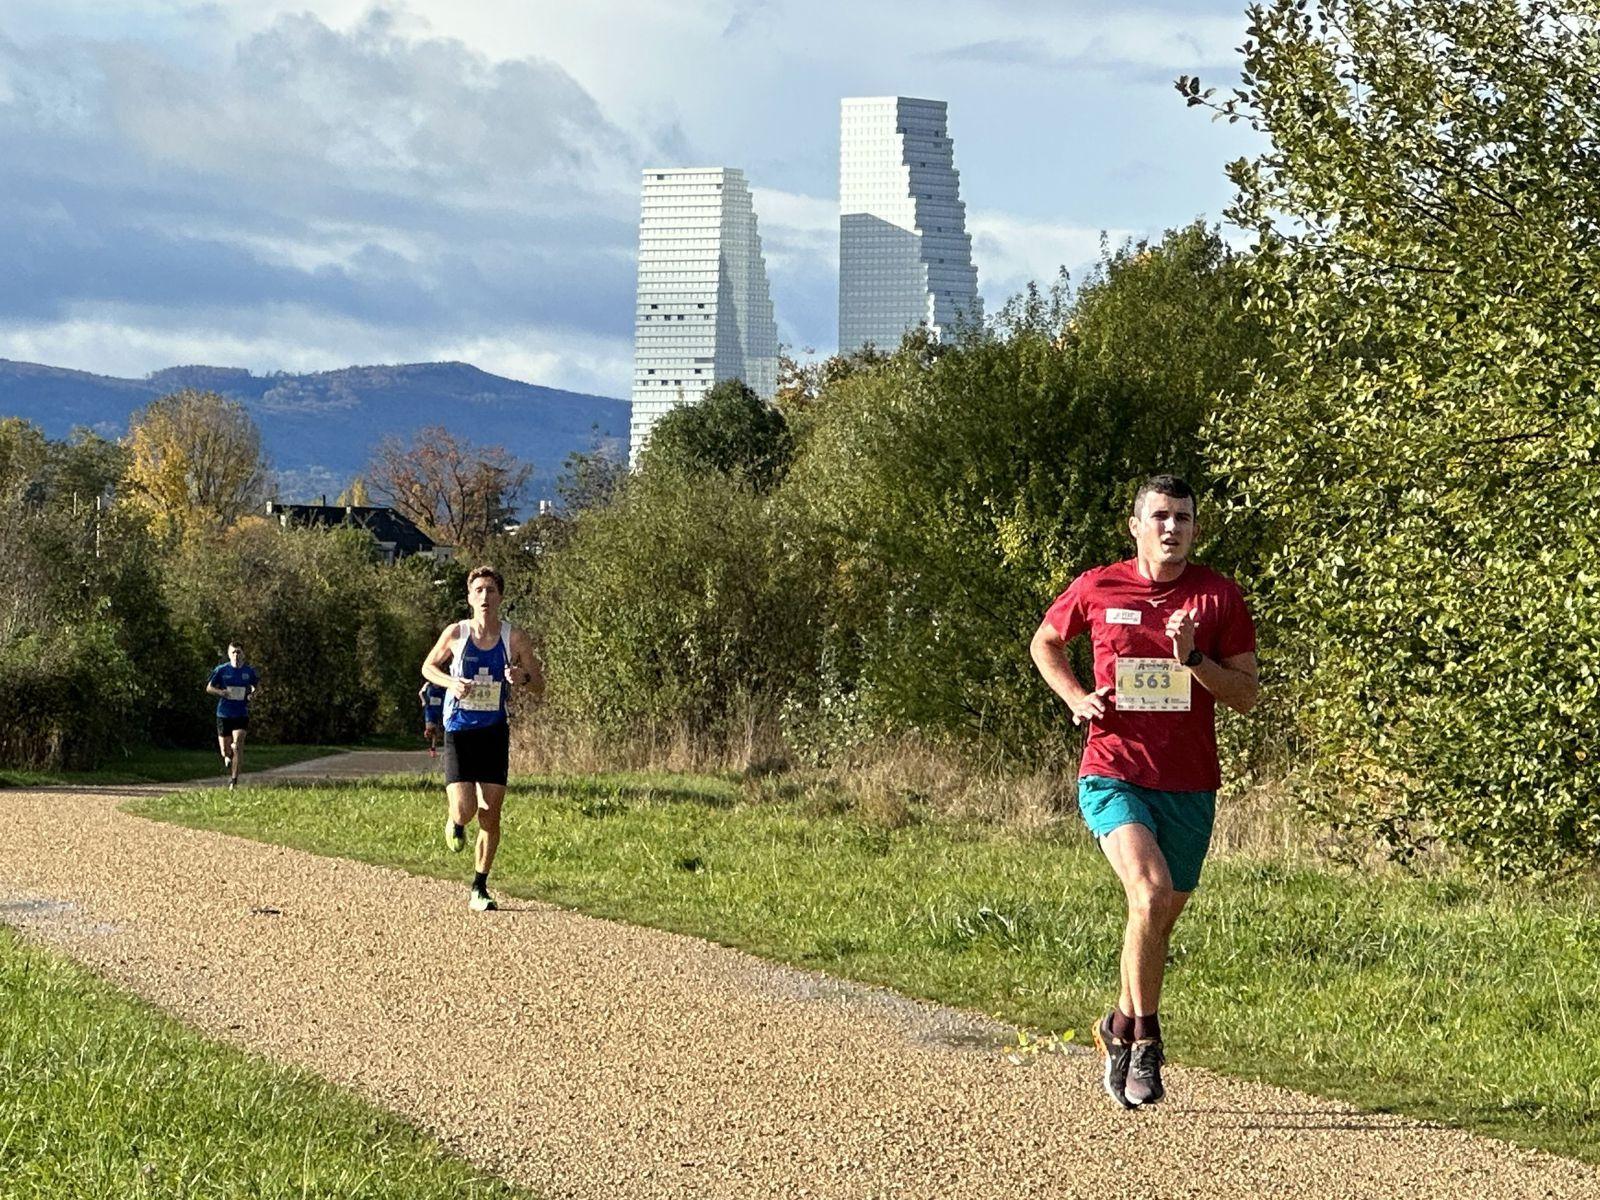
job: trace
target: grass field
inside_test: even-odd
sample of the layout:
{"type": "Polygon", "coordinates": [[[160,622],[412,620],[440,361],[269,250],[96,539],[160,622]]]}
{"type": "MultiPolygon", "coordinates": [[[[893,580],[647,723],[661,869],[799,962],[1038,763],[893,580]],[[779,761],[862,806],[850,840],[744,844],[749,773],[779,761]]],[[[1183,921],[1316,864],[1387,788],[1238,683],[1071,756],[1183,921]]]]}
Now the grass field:
{"type": "Polygon", "coordinates": [[[414,1128],[305,1073],[284,1069],[192,1033],[176,1021],[57,957],[31,946],[0,925],[0,1194],[8,1200],[288,1200],[527,1200],[526,1194],[487,1177],[414,1128]]]}
{"type": "MultiPolygon", "coordinates": [[[[500,890],[619,919],[707,937],[775,959],[986,1012],[1037,1030],[1086,1032],[1112,998],[1117,966],[1121,892],[1086,835],[1071,822],[1043,835],[931,821],[876,822],[825,796],[751,798],[735,783],[702,776],[614,776],[515,780],[493,884],[500,890]]],[[[1162,1020],[1174,1060],[1342,1098],[1367,1108],[1431,1118],[1599,1162],[1600,1142],[1592,1123],[1600,1110],[1600,904],[1590,889],[1558,894],[1494,886],[1464,875],[1423,879],[1242,859],[1214,862],[1175,935],[1162,1020]]],[[[131,807],[144,815],[464,881],[470,866],[441,845],[442,798],[438,787],[391,778],[338,789],[278,788],[142,799],[131,807]]]]}

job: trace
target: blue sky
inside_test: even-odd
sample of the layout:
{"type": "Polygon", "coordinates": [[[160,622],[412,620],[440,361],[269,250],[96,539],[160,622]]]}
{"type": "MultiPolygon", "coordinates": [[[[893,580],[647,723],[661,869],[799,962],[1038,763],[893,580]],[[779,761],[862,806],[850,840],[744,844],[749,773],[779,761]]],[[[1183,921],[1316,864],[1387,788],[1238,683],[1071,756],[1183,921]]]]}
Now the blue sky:
{"type": "Polygon", "coordinates": [[[213,3],[7,0],[0,61],[0,356],[127,376],[194,361],[265,370],[319,370],[359,363],[459,359],[526,381],[625,397],[629,383],[638,177],[645,165],[742,166],[753,187],[782,341],[827,352],[836,336],[838,98],[904,94],[946,100],[982,292],[991,311],[1030,279],[1049,280],[1061,265],[1081,276],[1101,237],[1147,236],[1202,216],[1217,220],[1230,194],[1222,164],[1260,149],[1249,132],[1186,108],[1171,86],[1179,73],[1233,83],[1245,0],[1095,4],[1069,0],[677,0],[673,1],[415,0],[398,6],[326,0],[213,3]]]}

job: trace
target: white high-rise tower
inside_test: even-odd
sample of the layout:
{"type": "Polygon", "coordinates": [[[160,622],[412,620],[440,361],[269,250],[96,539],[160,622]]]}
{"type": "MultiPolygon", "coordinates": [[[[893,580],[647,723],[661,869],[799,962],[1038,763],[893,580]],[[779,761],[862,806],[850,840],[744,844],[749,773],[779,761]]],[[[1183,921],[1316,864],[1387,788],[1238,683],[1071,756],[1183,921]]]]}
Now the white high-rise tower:
{"type": "Polygon", "coordinates": [[[777,332],[751,195],[742,171],[730,168],[653,168],[644,170],[637,283],[635,376],[632,391],[630,462],[635,464],[656,421],[675,406],[694,402],[716,382],[736,378],[769,401],[777,388],[777,332]]]}
{"type": "Polygon", "coordinates": [[[950,139],[944,102],[900,97],[846,98],[841,101],[839,350],[846,354],[870,343],[887,352],[897,348],[904,332],[924,322],[937,336],[948,338],[958,321],[981,321],[982,311],[950,139]]]}

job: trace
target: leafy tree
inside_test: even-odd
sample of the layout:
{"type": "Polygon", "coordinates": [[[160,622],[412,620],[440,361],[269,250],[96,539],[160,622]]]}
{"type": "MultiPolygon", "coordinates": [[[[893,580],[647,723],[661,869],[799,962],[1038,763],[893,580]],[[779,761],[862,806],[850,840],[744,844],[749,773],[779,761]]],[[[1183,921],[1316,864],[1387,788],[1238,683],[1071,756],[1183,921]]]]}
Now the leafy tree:
{"type": "Polygon", "coordinates": [[[1277,372],[1216,410],[1210,452],[1252,516],[1282,531],[1266,611],[1285,651],[1279,664],[1316,751],[1308,793],[1336,819],[1375,831],[1403,853],[1439,836],[1503,871],[1540,871],[1600,854],[1600,757],[1591,745],[1600,692],[1600,580],[1592,492],[1600,445],[1600,105],[1600,6],[1586,0],[1277,0],[1252,6],[1242,86],[1224,101],[1192,79],[1179,82],[1188,101],[1252,123],[1271,139],[1267,152],[1229,168],[1240,191],[1230,216],[1259,235],[1251,307],[1270,331],[1277,372]]]}
{"type": "Polygon", "coordinates": [[[532,469],[501,446],[479,446],[457,437],[442,425],[421,429],[409,444],[390,436],[379,443],[367,472],[372,494],[417,524],[436,541],[472,552],[479,551],[516,516],[532,469]]]}
{"type": "Polygon", "coordinates": [[[171,626],[157,592],[159,557],[143,521],[103,502],[123,468],[122,450],[113,443],[78,430],[68,441],[51,441],[25,421],[0,421],[0,628],[0,709],[13,715],[0,739],[0,761],[47,766],[88,766],[159,727],[160,689],[173,667],[171,626]]]}
{"type": "Polygon", "coordinates": [[[573,514],[604,507],[611,502],[627,473],[626,461],[597,438],[588,451],[571,451],[564,460],[562,472],[556,483],[556,492],[566,512],[573,514]]]}
{"type": "Polygon", "coordinates": [[[642,459],[644,471],[675,470],[698,474],[715,473],[740,482],[758,492],[768,491],[783,479],[793,453],[793,441],[783,415],[742,382],[728,379],[709,388],[698,402],[673,409],[656,424],[642,459]]]}
{"type": "Polygon", "coordinates": [[[357,475],[346,489],[339,494],[335,501],[337,505],[362,507],[371,506],[373,502],[363,476],[357,475]]]}
{"type": "Polygon", "coordinates": [[[231,524],[246,514],[258,510],[265,501],[268,475],[258,429],[242,405],[211,392],[187,389],[158,399],[133,416],[125,444],[129,457],[122,488],[128,502],[147,513],[163,529],[179,532],[231,524]]]}

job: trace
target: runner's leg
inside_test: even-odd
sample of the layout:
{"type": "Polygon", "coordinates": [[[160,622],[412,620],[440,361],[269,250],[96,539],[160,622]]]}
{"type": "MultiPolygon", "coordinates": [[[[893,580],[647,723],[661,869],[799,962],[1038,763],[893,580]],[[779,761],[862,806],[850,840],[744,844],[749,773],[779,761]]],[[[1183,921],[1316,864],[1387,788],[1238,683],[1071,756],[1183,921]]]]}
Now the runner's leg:
{"type": "Polygon", "coordinates": [[[1123,1012],[1139,1016],[1157,1014],[1171,930],[1192,892],[1174,892],[1166,860],[1156,843],[1154,834],[1143,824],[1130,823],[1118,827],[1100,841],[1103,850],[1124,887],[1129,909],[1121,959],[1122,993],[1119,1003],[1123,1012]]]}
{"type": "Polygon", "coordinates": [[[241,771],[242,752],[246,733],[245,729],[235,729],[232,734],[232,763],[231,772],[232,778],[237,779],[241,771]]]}
{"type": "Polygon", "coordinates": [[[477,811],[477,785],[471,781],[447,783],[447,808],[449,819],[455,824],[464,827],[471,823],[477,811]]]}
{"type": "Polygon", "coordinates": [[[505,785],[485,783],[479,785],[480,798],[477,809],[479,832],[475,850],[476,871],[486,876],[491,869],[500,839],[500,824],[501,810],[506,790],[505,785]]]}

